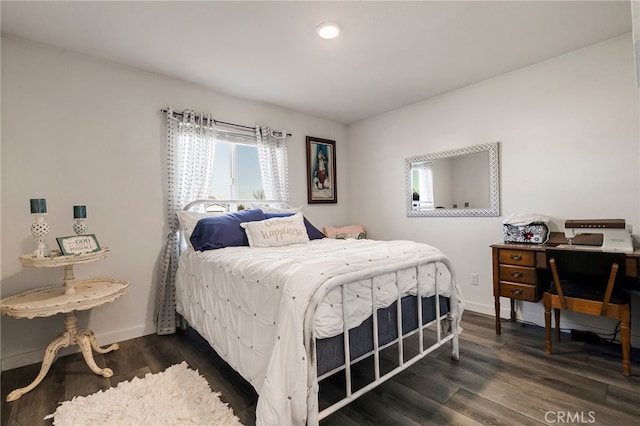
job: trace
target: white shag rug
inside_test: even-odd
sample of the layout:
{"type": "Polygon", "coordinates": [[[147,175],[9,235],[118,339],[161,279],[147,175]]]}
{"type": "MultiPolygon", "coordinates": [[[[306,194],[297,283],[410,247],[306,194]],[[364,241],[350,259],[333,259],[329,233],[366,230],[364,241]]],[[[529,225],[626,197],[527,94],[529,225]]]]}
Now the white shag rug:
{"type": "Polygon", "coordinates": [[[212,393],[207,380],[196,371],[188,368],[186,361],[178,365],[171,366],[163,372],[156,374],[149,373],[142,379],[136,377],[132,381],[120,383],[115,387],[84,397],[75,397],[70,401],[63,402],[53,414],[48,415],[45,419],[52,418],[55,426],[99,425],[120,426],[129,425],[133,426],[152,425],[217,425],[241,426],[240,421],[229,407],[219,399],[220,393],[212,393]]]}

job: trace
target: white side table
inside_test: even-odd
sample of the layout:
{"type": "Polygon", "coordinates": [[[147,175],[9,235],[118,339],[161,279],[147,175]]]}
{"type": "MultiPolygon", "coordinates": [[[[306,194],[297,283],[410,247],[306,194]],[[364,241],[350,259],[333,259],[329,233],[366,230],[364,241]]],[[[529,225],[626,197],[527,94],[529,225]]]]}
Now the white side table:
{"type": "Polygon", "coordinates": [[[34,388],[45,378],[59,349],[73,345],[78,345],[88,366],[94,373],[110,378],[113,374],[111,369],[98,367],[93,357],[92,350],[102,354],[118,349],[119,345],[113,344],[104,349],[99,347],[94,333],[87,329],[78,330],[76,311],[88,310],[114,301],[125,293],[129,284],[125,281],[106,278],[102,279],[75,280],[73,269],[74,265],[91,262],[105,258],[110,251],[107,247],[98,252],[75,255],[38,258],[28,254],[19,257],[20,262],[27,267],[65,267],[64,284],[61,286],[50,286],[27,291],[0,300],[0,313],[17,318],[47,317],[63,313],[65,314],[65,331],[58,335],[48,346],[45,352],[40,372],[30,385],[12,391],[7,397],[7,402],[16,400],[34,388]]]}

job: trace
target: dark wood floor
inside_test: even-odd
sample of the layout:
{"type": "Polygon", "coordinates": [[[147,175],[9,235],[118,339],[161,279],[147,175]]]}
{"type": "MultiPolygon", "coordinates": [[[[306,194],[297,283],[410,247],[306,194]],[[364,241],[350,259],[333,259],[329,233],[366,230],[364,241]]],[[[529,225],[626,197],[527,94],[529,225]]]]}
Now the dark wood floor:
{"type": "MultiPolygon", "coordinates": [[[[605,346],[573,341],[568,337],[554,345],[554,356],[544,354],[544,329],[503,321],[502,336],[495,335],[492,317],[465,311],[462,324],[465,330],[461,337],[461,359],[457,362],[451,360],[448,346],[437,350],[418,363],[323,421],[321,425],[450,425],[455,424],[516,425],[579,423],[602,425],[621,425],[636,424],[640,415],[640,364],[634,359],[631,378],[622,376],[619,353],[605,346]]],[[[257,396],[253,388],[219,358],[200,337],[190,331],[169,336],[151,335],[122,342],[118,351],[96,356],[97,364],[114,369],[114,376],[108,379],[92,374],[78,353],[57,359],[46,378],[38,387],[15,402],[4,403],[7,394],[15,388],[29,384],[39,371],[39,364],[9,370],[1,373],[2,425],[32,425],[53,424],[42,418],[55,410],[59,402],[80,395],[87,395],[149,372],[159,372],[174,364],[185,361],[208,380],[213,390],[218,391],[245,425],[254,425],[257,396]]]]}

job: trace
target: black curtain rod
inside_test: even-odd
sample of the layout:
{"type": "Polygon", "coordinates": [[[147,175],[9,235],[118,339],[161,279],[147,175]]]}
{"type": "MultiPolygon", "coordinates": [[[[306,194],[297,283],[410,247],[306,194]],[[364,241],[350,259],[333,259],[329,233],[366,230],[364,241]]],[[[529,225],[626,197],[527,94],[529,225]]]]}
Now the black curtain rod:
{"type": "MultiPolygon", "coordinates": [[[[214,124],[220,124],[248,130],[255,131],[255,127],[247,126],[228,122],[217,120],[214,117],[213,120],[214,124]]],[[[182,116],[184,116],[184,112],[180,112],[174,111],[174,114],[182,116]]],[[[168,112],[165,108],[160,111],[165,113],[168,112]]],[[[289,137],[293,135],[290,133],[287,133],[288,138],[289,137]]]]}

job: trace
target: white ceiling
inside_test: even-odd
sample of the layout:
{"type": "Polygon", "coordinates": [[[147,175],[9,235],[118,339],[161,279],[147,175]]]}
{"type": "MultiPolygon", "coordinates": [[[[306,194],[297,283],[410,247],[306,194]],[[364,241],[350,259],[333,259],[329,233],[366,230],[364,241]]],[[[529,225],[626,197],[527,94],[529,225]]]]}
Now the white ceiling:
{"type": "Polygon", "coordinates": [[[0,3],[2,32],[199,84],[229,95],[265,102],[344,123],[350,123],[392,110],[568,52],[631,32],[630,1],[470,1],[401,1],[284,2],[154,1],[114,2],[4,1],[0,3]],[[327,20],[338,22],[343,28],[340,38],[329,41],[319,39],[315,33],[316,25],[327,20]]]}

